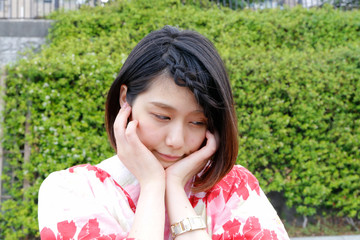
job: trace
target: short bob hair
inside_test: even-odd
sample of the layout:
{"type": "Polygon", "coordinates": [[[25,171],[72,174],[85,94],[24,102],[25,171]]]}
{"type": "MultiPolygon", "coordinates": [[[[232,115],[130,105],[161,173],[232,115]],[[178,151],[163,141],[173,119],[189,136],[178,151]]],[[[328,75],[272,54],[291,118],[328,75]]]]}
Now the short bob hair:
{"type": "Polygon", "coordinates": [[[193,93],[198,103],[204,109],[204,113],[208,120],[208,129],[213,133],[217,133],[219,137],[219,146],[206,168],[198,176],[195,180],[193,191],[198,192],[209,190],[228,173],[236,162],[238,151],[238,141],[237,122],[230,83],[223,63],[213,44],[199,33],[186,30],[182,31],[174,27],[166,26],[160,30],[149,33],[137,44],[128,57],[111,87],[107,95],[105,119],[108,136],[112,146],[116,150],[116,143],[114,135],[113,125],[120,108],[120,85],[127,85],[127,102],[131,105],[137,95],[146,91],[155,77],[165,73],[170,75],[177,85],[189,88],[193,93]]]}

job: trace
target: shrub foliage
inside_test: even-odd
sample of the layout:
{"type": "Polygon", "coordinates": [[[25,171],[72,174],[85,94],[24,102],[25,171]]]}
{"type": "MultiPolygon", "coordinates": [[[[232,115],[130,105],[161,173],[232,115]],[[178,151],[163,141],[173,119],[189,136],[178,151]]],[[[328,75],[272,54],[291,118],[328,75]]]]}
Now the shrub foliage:
{"type": "Polygon", "coordinates": [[[289,206],[294,206],[299,214],[310,216],[316,214],[328,214],[360,219],[360,78],[360,11],[341,12],[328,7],[320,9],[271,9],[260,11],[235,11],[214,6],[196,6],[172,0],[154,2],[145,0],[123,1],[119,0],[104,7],[85,7],[77,11],[53,14],[49,17],[55,20],[47,41],[40,53],[29,56],[8,69],[4,134],[5,166],[2,178],[4,191],[12,198],[2,203],[0,217],[0,239],[34,238],[39,236],[37,224],[37,196],[39,187],[44,178],[52,172],[78,164],[89,163],[95,164],[114,154],[107,140],[104,125],[104,103],[107,90],[129,53],[136,43],[148,33],[167,24],[198,31],[212,40],[225,61],[232,83],[237,113],[240,139],[238,162],[253,171],[258,178],[265,192],[278,191],[283,193],[289,206]],[[31,152],[29,161],[24,161],[24,149],[30,146],[31,152]]]}

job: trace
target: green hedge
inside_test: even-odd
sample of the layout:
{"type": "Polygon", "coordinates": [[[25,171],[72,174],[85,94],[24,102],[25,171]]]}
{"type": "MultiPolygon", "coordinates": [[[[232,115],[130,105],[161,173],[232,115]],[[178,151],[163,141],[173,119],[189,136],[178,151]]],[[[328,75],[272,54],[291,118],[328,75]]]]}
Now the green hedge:
{"type": "Polygon", "coordinates": [[[199,31],[213,41],[225,61],[232,82],[239,122],[240,140],[238,162],[253,171],[258,178],[265,192],[276,191],[283,193],[289,206],[294,206],[299,214],[309,216],[316,214],[325,214],[360,218],[360,149],[360,11],[341,12],[328,7],[310,10],[299,8],[280,10],[276,9],[259,11],[234,11],[210,6],[200,7],[189,4],[183,5],[174,0],[158,1],[139,0],[135,1],[119,1],[103,7],[83,8],[79,11],[53,14],[50,18],[55,19],[55,23],[41,52],[18,62],[15,66],[8,69],[4,136],[3,140],[6,162],[2,179],[4,190],[13,198],[2,203],[0,219],[0,239],[34,238],[39,236],[37,224],[37,200],[38,188],[45,177],[52,172],[82,163],[97,163],[114,154],[107,140],[104,125],[104,103],[106,92],[130,51],[146,34],[167,24],[199,31]],[[30,163],[24,163],[24,146],[27,141],[31,147],[30,163]],[[29,119],[29,134],[25,134],[26,115],[29,119]],[[24,181],[30,183],[30,187],[24,188],[24,181]]]}

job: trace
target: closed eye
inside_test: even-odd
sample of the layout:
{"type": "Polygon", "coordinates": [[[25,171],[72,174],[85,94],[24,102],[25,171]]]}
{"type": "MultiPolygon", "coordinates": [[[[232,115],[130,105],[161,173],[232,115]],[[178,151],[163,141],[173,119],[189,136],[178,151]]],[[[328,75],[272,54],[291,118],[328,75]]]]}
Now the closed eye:
{"type": "Polygon", "coordinates": [[[200,121],[192,121],[194,122],[189,122],[192,124],[196,126],[205,126],[206,124],[206,122],[200,121]]]}
{"type": "Polygon", "coordinates": [[[162,115],[157,114],[153,114],[154,116],[160,120],[170,120],[170,117],[162,115]]]}

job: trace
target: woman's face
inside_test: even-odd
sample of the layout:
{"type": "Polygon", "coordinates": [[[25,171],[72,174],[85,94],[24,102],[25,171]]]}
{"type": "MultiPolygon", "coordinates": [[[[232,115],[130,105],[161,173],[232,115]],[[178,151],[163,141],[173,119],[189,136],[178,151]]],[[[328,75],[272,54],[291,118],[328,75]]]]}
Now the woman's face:
{"type": "MultiPolygon", "coordinates": [[[[148,90],[138,95],[132,105],[132,119],[138,120],[137,135],[142,142],[155,156],[165,169],[186,156],[199,149],[204,141],[207,128],[207,119],[204,114],[202,107],[198,104],[192,92],[187,88],[176,85],[173,79],[167,75],[163,74],[155,78],[151,84],[148,90]]],[[[121,99],[124,99],[124,90],[121,94],[121,99]]]]}

